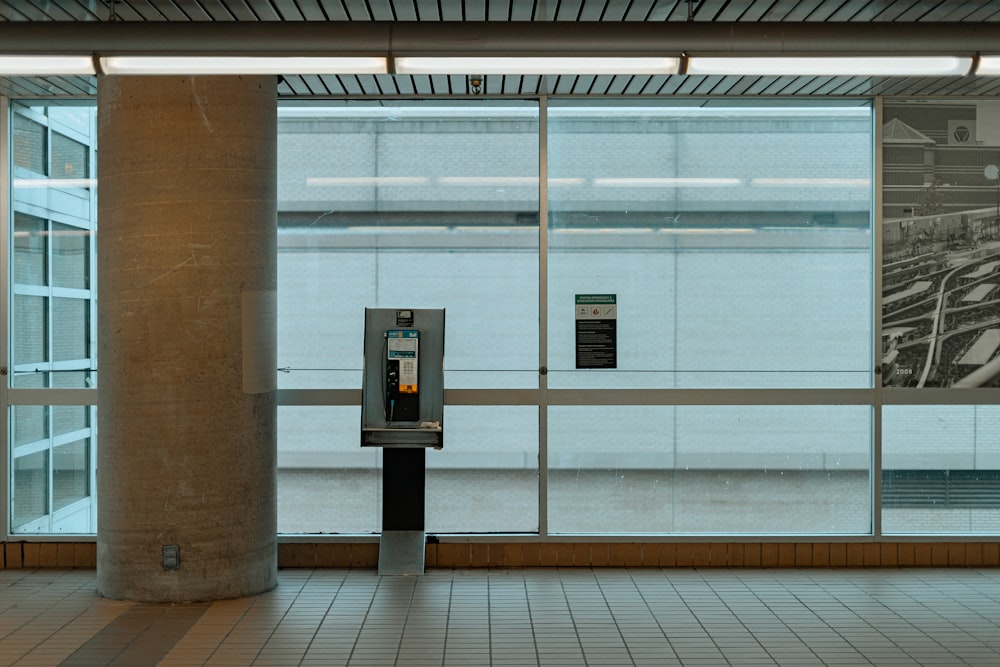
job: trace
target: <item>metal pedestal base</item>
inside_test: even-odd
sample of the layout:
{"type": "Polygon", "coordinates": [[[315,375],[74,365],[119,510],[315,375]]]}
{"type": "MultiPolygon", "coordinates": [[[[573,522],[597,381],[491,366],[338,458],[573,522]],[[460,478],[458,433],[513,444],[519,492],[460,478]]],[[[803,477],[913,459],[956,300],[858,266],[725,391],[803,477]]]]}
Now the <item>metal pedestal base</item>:
{"type": "Polygon", "coordinates": [[[425,560],[425,532],[421,530],[391,530],[383,531],[380,540],[378,571],[378,575],[423,575],[425,560]]]}

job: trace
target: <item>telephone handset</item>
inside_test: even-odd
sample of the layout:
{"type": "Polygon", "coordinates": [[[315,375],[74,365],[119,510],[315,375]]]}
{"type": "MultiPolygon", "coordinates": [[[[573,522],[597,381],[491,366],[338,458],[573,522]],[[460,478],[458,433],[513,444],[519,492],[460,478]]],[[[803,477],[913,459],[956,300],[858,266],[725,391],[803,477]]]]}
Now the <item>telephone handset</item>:
{"type": "Polygon", "coordinates": [[[385,332],[386,346],[384,397],[384,415],[387,422],[410,421],[419,421],[419,375],[418,371],[419,329],[390,329],[385,332]]]}

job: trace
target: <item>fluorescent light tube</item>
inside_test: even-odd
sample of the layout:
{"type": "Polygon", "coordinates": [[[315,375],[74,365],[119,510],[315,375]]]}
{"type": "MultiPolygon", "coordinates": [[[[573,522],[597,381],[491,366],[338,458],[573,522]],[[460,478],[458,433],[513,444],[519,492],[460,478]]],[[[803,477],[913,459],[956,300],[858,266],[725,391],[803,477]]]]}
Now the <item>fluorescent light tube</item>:
{"type": "Polygon", "coordinates": [[[702,57],[690,56],[686,73],[698,75],[761,75],[794,76],[802,75],[835,76],[959,76],[969,73],[972,61],[971,57],[941,56],[883,56],[813,57],[702,57]]]}
{"type": "Polygon", "coordinates": [[[491,74],[524,75],[550,75],[573,74],[587,75],[614,74],[676,74],[679,70],[679,58],[669,57],[464,57],[451,56],[447,57],[395,57],[395,71],[400,74],[484,75],[491,74]]]}
{"type": "Polygon", "coordinates": [[[145,75],[280,74],[378,74],[387,72],[386,59],[381,57],[239,57],[217,56],[111,56],[99,58],[102,70],[105,74],[128,75],[145,75]]]}
{"type": "Polygon", "coordinates": [[[976,75],[995,76],[1000,75],[1000,56],[994,55],[987,56],[980,56],[975,72],[976,75]]]}
{"type": "Polygon", "coordinates": [[[83,55],[65,56],[43,55],[0,55],[0,75],[11,76],[44,76],[75,75],[95,75],[95,69],[92,57],[83,55]]]}

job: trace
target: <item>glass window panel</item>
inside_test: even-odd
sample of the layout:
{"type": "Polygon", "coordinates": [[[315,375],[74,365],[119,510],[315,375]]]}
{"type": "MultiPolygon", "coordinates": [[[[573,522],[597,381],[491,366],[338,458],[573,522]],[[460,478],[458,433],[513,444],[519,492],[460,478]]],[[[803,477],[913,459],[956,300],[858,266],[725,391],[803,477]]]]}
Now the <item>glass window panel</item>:
{"type": "Polygon", "coordinates": [[[15,388],[41,388],[49,386],[47,385],[49,373],[31,372],[17,372],[13,374],[11,381],[11,386],[15,388]]]}
{"type": "Polygon", "coordinates": [[[47,285],[46,269],[47,265],[46,228],[46,223],[43,219],[21,213],[14,213],[14,282],[22,284],[40,286],[47,285]]]}
{"type": "Polygon", "coordinates": [[[56,447],[52,452],[53,465],[52,463],[53,511],[57,511],[73,503],[89,497],[90,477],[90,450],[88,438],[56,447]]]}
{"type": "Polygon", "coordinates": [[[867,107],[772,106],[767,108],[617,106],[601,108],[552,103],[549,126],[549,382],[551,387],[869,387],[872,381],[871,112],[867,107]],[[617,365],[615,371],[576,371],[575,296],[579,294],[614,294],[617,298],[617,365]]]}
{"type": "Polygon", "coordinates": [[[11,525],[14,532],[29,522],[44,517],[48,512],[48,496],[49,492],[48,471],[48,450],[14,458],[13,475],[13,494],[11,506],[11,525]]]}
{"type": "Polygon", "coordinates": [[[89,169],[88,148],[84,144],[53,131],[52,138],[52,164],[51,177],[58,179],[83,179],[89,177],[89,169]]]}
{"type": "Polygon", "coordinates": [[[89,299],[53,297],[52,334],[53,339],[52,354],[54,361],[84,359],[88,357],[88,345],[90,328],[89,315],[89,299]]]}
{"type": "Polygon", "coordinates": [[[49,436],[48,406],[26,405],[17,405],[12,407],[13,413],[13,441],[15,446],[42,440],[49,436]]]}
{"type": "Polygon", "coordinates": [[[426,529],[431,532],[537,532],[538,525],[538,408],[531,406],[445,406],[445,443],[441,450],[428,450],[426,456],[426,529]]]}
{"type": "Polygon", "coordinates": [[[790,534],[863,534],[871,531],[870,478],[871,410],[868,406],[553,406],[548,410],[549,483],[549,523],[551,532],[790,534]]]}
{"type": "Polygon", "coordinates": [[[53,426],[53,434],[57,436],[74,431],[89,427],[89,408],[86,406],[52,406],[53,426]]]}
{"type": "Polygon", "coordinates": [[[59,371],[52,374],[52,386],[55,388],[90,388],[96,386],[95,379],[97,373],[89,371],[59,371]]]}
{"type": "Polygon", "coordinates": [[[379,530],[381,518],[381,496],[379,466],[380,450],[360,448],[360,407],[312,407],[286,406],[278,408],[278,533],[371,533],[379,530]]]}
{"type": "Polygon", "coordinates": [[[998,533],[1000,529],[1000,443],[996,436],[1000,422],[1000,406],[988,405],[887,405],[882,408],[882,447],[883,451],[882,524],[884,533],[935,534],[998,533]]]}
{"type": "Polygon", "coordinates": [[[81,228],[57,223],[52,223],[52,282],[57,287],[63,287],[85,289],[89,287],[89,247],[90,231],[81,228]]]}
{"type": "Polygon", "coordinates": [[[279,115],[279,366],[295,369],[279,378],[282,387],[358,387],[364,307],[446,308],[448,328],[445,359],[448,387],[533,386],[537,381],[538,335],[538,232],[537,225],[538,123],[536,106],[451,103],[447,105],[375,107],[366,106],[286,108],[279,115]],[[336,341],[357,341],[357,345],[331,345],[336,341]]]}
{"type": "Polygon", "coordinates": [[[14,298],[14,307],[12,327],[12,335],[14,347],[14,364],[20,364],[41,363],[47,361],[47,299],[43,297],[17,294],[14,298]]]}
{"type": "Polygon", "coordinates": [[[12,123],[13,149],[13,162],[16,167],[20,167],[40,175],[47,175],[47,127],[15,112],[12,123]]]}

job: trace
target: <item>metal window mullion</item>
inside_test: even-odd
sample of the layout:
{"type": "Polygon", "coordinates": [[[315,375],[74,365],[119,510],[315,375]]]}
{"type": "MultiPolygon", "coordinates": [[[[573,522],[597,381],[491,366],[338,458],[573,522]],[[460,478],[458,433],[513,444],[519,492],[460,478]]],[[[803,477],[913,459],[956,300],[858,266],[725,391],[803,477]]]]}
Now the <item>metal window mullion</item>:
{"type": "MultiPolygon", "coordinates": [[[[872,225],[873,251],[872,266],[873,275],[872,302],[873,317],[872,324],[873,334],[872,338],[875,369],[881,368],[882,358],[882,233],[882,189],[883,185],[882,162],[882,130],[883,114],[881,96],[873,100],[872,110],[873,182],[872,203],[873,208],[872,225]]],[[[882,423],[883,377],[880,371],[874,375],[874,390],[872,412],[871,497],[872,516],[871,521],[873,538],[879,542],[882,537],[882,423]]]]}
{"type": "Polygon", "coordinates": [[[0,538],[6,539],[11,533],[10,521],[13,460],[12,434],[10,428],[10,411],[8,389],[10,378],[6,370],[11,366],[12,353],[9,346],[10,336],[10,317],[9,276],[10,266],[9,255],[11,227],[10,174],[11,155],[10,148],[10,105],[7,97],[0,95],[0,268],[0,300],[3,304],[4,322],[0,336],[5,354],[5,359],[0,387],[0,422],[2,426],[1,432],[5,434],[3,454],[0,458],[0,538]]]}
{"type": "Polygon", "coordinates": [[[12,447],[12,459],[16,459],[21,458],[49,450],[51,445],[49,437],[24,443],[12,447]]]}
{"type": "Polygon", "coordinates": [[[538,260],[539,282],[538,288],[539,310],[539,361],[540,371],[538,377],[538,461],[539,473],[538,496],[538,533],[543,538],[548,536],[548,420],[547,350],[548,342],[547,332],[548,312],[548,192],[547,188],[548,168],[547,136],[548,98],[544,95],[539,98],[538,107],[538,143],[539,199],[538,203],[539,219],[539,237],[538,260]]]}

